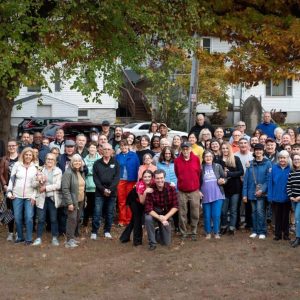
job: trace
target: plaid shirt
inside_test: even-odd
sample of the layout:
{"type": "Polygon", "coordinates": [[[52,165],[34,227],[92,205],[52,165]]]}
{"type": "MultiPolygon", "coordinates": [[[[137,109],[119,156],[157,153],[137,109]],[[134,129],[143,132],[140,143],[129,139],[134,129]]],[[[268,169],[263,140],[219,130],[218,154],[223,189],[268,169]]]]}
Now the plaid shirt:
{"type": "Polygon", "coordinates": [[[148,215],[153,209],[155,211],[156,208],[163,210],[163,214],[167,214],[172,208],[177,208],[178,210],[178,202],[177,193],[175,187],[171,187],[169,183],[165,183],[163,190],[164,191],[159,191],[156,186],[156,184],[153,188],[153,193],[147,193],[145,201],[145,211],[148,215]]]}

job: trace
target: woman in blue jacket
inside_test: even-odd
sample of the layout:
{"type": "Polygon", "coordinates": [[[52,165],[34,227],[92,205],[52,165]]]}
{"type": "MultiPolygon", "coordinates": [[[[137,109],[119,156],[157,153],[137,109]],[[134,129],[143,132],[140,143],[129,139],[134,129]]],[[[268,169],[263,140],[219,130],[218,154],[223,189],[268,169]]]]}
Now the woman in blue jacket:
{"type": "Polygon", "coordinates": [[[258,235],[260,239],[265,239],[267,231],[266,227],[265,206],[266,195],[267,191],[270,173],[272,169],[272,163],[268,159],[264,158],[264,146],[261,144],[256,144],[254,147],[254,160],[250,162],[250,166],[246,170],[244,178],[243,187],[243,202],[247,203],[248,199],[251,203],[252,209],[252,220],[253,224],[252,233],[249,238],[254,238],[258,235]]]}
{"type": "Polygon", "coordinates": [[[137,182],[138,176],[139,165],[140,165],[138,156],[135,152],[129,151],[129,146],[127,140],[121,140],[120,144],[120,148],[121,152],[115,157],[119,163],[120,167],[120,181],[118,187],[118,191],[117,193],[118,199],[119,217],[118,222],[119,226],[124,226],[129,224],[131,219],[131,212],[130,208],[126,204],[126,200],[129,193],[133,188],[137,182]]]}
{"type": "Polygon", "coordinates": [[[289,159],[290,159],[289,154],[286,150],[282,150],[278,156],[279,163],[274,165],[273,165],[269,180],[268,187],[268,201],[272,203],[272,207],[275,220],[275,237],[272,239],[277,241],[282,239],[286,240],[290,240],[289,235],[289,215],[291,204],[287,192],[287,183],[290,170],[289,159]]]}

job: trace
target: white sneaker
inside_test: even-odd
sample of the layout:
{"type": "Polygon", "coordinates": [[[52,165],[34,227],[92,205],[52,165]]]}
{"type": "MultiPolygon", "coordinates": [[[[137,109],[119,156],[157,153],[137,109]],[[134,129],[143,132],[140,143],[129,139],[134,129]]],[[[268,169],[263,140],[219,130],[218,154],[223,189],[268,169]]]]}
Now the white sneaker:
{"type": "Polygon", "coordinates": [[[266,235],[262,234],[260,234],[259,237],[259,239],[264,239],[262,240],[266,239],[266,235]]]}
{"type": "Polygon", "coordinates": [[[9,241],[13,242],[14,240],[14,234],[9,232],[7,237],[7,241],[9,241]]]}
{"type": "Polygon", "coordinates": [[[58,237],[53,237],[52,240],[52,245],[55,246],[59,246],[59,242],[57,238],[58,237]]]}
{"type": "Polygon", "coordinates": [[[112,237],[110,233],[109,232],[105,232],[104,236],[106,237],[104,238],[112,239],[112,237]]]}
{"type": "Polygon", "coordinates": [[[97,234],[96,233],[92,233],[90,237],[91,240],[96,240],[97,238],[97,234]]]}
{"type": "Polygon", "coordinates": [[[37,240],[36,238],[32,245],[35,246],[40,246],[42,242],[41,238],[37,238],[37,240]]]}
{"type": "Polygon", "coordinates": [[[257,235],[256,233],[252,233],[249,237],[254,239],[255,237],[256,239],[257,235]]]}
{"type": "Polygon", "coordinates": [[[206,234],[205,240],[206,239],[207,240],[211,239],[211,234],[206,234]]]}
{"type": "Polygon", "coordinates": [[[72,239],[70,240],[69,241],[65,243],[65,247],[68,248],[75,248],[79,246],[73,241],[75,240],[72,239]]]}
{"type": "Polygon", "coordinates": [[[220,239],[221,238],[219,234],[215,234],[215,239],[220,239]]]}

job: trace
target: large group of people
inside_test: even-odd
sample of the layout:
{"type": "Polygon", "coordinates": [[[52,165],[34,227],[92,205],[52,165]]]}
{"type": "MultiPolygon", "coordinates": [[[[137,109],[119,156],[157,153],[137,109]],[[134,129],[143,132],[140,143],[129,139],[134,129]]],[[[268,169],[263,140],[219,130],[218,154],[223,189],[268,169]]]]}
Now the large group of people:
{"type": "Polygon", "coordinates": [[[82,230],[90,234],[90,240],[97,240],[103,227],[103,237],[113,239],[111,229],[114,223],[124,229],[119,238],[122,243],[129,242],[132,234],[133,246],[140,246],[143,241],[143,230],[147,231],[149,250],[154,250],[158,243],[169,246],[173,234],[179,235],[181,239],[199,240],[200,217],[202,209],[205,239],[219,239],[226,235],[234,235],[239,228],[244,227],[250,230],[250,238],[267,239],[269,222],[274,230],[274,240],[289,240],[292,247],[300,246],[300,136],[294,128],[282,129],[272,122],[270,112],[265,112],[261,123],[250,137],[246,132],[246,124],[242,121],[237,122],[228,142],[221,127],[215,128],[206,122],[204,114],[198,114],[196,122],[185,139],[179,136],[169,137],[166,123],[151,122],[149,133],[137,138],[131,133],[124,133],[119,125],[112,129],[108,121],[102,121],[102,132],[92,127],[88,137],[80,133],[75,140],[65,140],[63,129],[57,129],[55,141],[50,141],[37,131],[32,137],[27,131],[23,133],[20,142],[13,138],[8,141],[6,154],[0,160],[0,184],[8,210],[13,212],[14,220],[10,220],[7,225],[8,232],[7,241],[36,246],[42,245],[44,229],[51,231],[53,246],[59,246],[63,240],[66,248],[74,248],[79,246],[78,236],[82,230]],[[295,232],[295,238],[290,242],[290,232],[295,232]]]}

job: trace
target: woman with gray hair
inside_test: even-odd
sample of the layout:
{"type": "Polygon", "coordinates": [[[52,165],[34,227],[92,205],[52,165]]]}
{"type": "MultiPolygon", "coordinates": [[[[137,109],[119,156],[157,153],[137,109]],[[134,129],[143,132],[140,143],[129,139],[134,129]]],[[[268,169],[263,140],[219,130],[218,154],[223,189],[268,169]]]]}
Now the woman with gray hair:
{"type": "Polygon", "coordinates": [[[282,150],[278,156],[278,163],[273,165],[271,173],[269,178],[268,189],[268,201],[272,203],[272,207],[275,220],[275,236],[273,240],[277,241],[282,239],[289,240],[289,216],[291,205],[287,192],[287,184],[288,178],[290,171],[290,158],[289,154],[286,150],[282,150]]]}
{"type": "Polygon", "coordinates": [[[212,135],[210,130],[207,128],[205,128],[201,130],[199,134],[198,141],[198,145],[202,147],[204,150],[205,148],[205,143],[207,140],[211,140],[212,139],[212,135]]]}
{"type": "Polygon", "coordinates": [[[83,170],[84,163],[81,156],[78,154],[74,154],[71,159],[70,163],[70,167],[64,172],[62,179],[62,197],[64,202],[67,207],[67,220],[66,229],[67,241],[65,245],[66,248],[74,248],[78,246],[78,243],[75,239],[75,231],[80,219],[80,216],[84,206],[85,192],[85,178],[83,170]]]}

